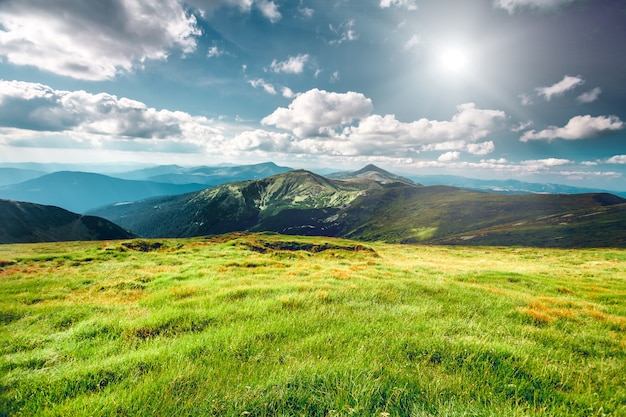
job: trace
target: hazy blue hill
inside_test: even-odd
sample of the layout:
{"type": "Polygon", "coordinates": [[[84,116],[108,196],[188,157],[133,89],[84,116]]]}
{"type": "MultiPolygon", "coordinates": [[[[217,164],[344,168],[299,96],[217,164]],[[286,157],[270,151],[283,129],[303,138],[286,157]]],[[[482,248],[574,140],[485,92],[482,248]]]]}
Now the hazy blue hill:
{"type": "Polygon", "coordinates": [[[530,245],[572,247],[577,246],[626,246],[626,215],[626,200],[612,194],[598,193],[570,195],[560,194],[530,194],[510,195],[486,193],[445,186],[390,185],[366,178],[345,180],[330,179],[302,170],[297,170],[259,180],[231,183],[180,196],[159,198],[131,204],[104,207],[94,212],[144,237],[185,237],[237,231],[271,231],[289,234],[339,236],[365,240],[411,243],[530,245]]]}
{"type": "Polygon", "coordinates": [[[138,180],[149,180],[163,183],[180,184],[188,184],[193,183],[209,185],[218,185],[231,182],[259,179],[289,171],[293,168],[279,166],[272,162],[267,162],[258,164],[248,165],[224,166],[209,166],[183,167],[176,165],[165,165],[137,170],[117,175],[116,176],[120,178],[138,180]]]}
{"type": "Polygon", "coordinates": [[[46,174],[46,172],[37,170],[17,168],[6,168],[0,167],[0,186],[15,184],[36,178],[40,177],[46,174]]]}
{"type": "Polygon", "coordinates": [[[195,184],[180,185],[159,183],[147,181],[131,181],[93,173],[63,171],[45,175],[41,177],[16,184],[0,187],[0,198],[58,206],[74,212],[82,213],[97,207],[121,202],[136,201],[155,196],[180,194],[205,188],[205,185],[195,184]]]}
{"type": "Polygon", "coordinates": [[[538,193],[561,194],[575,194],[605,192],[609,192],[622,197],[626,198],[626,191],[610,191],[592,188],[576,187],[559,184],[545,183],[533,183],[510,179],[504,180],[487,180],[456,176],[446,175],[434,175],[432,176],[409,176],[414,180],[426,185],[446,185],[480,191],[505,194],[521,194],[538,193]]]}
{"type": "Polygon", "coordinates": [[[85,216],[70,212],[58,207],[41,205],[30,203],[5,200],[0,200],[0,243],[23,243],[61,241],[123,239],[133,237],[134,235],[105,219],[93,216],[85,216]]]}

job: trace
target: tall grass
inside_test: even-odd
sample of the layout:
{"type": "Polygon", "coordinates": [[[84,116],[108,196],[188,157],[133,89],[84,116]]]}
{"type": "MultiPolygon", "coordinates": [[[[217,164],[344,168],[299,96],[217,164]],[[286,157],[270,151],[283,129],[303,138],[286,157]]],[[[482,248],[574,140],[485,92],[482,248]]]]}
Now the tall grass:
{"type": "Polygon", "coordinates": [[[178,416],[626,416],[626,250],[551,250],[524,248],[461,248],[367,244],[344,240],[271,235],[230,235],[204,239],[0,246],[0,415],[61,416],[167,415],[178,416]]]}

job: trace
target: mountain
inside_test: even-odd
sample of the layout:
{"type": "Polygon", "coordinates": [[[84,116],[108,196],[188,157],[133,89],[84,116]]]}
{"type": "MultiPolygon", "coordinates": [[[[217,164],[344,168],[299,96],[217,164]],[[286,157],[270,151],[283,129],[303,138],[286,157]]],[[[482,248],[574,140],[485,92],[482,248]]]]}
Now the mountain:
{"type": "Polygon", "coordinates": [[[611,194],[601,193],[570,195],[537,194],[515,195],[490,194],[445,186],[394,185],[366,178],[343,180],[326,178],[301,169],[259,180],[231,183],[194,193],[102,208],[93,212],[141,235],[147,237],[185,237],[237,231],[270,231],[288,234],[339,236],[363,240],[408,243],[521,245],[560,247],[607,246],[626,247],[626,200],[611,194]]]}
{"type": "Polygon", "coordinates": [[[102,218],[91,216],[82,216],[57,207],[5,200],[0,200],[0,243],[22,243],[85,240],[98,240],[123,239],[134,237],[133,234],[102,218]]]}
{"type": "Polygon", "coordinates": [[[559,184],[545,183],[533,183],[510,179],[504,180],[488,180],[476,179],[465,177],[446,175],[440,175],[418,176],[411,175],[410,178],[425,185],[448,185],[466,189],[496,193],[509,194],[545,193],[556,194],[575,194],[605,192],[615,194],[621,197],[626,197],[626,191],[612,191],[590,188],[576,187],[559,184]]]}
{"type": "Polygon", "coordinates": [[[180,194],[205,188],[202,184],[188,184],[184,185],[168,184],[146,181],[130,181],[99,174],[81,172],[61,171],[17,184],[9,185],[0,187],[0,198],[12,200],[33,202],[39,204],[54,205],[76,212],[83,213],[90,209],[110,204],[123,202],[136,201],[155,196],[180,194]]]}
{"type": "Polygon", "coordinates": [[[47,173],[42,171],[29,169],[15,168],[10,168],[0,167],[0,186],[15,184],[39,177],[44,175],[47,173]]]}
{"type": "Polygon", "coordinates": [[[380,168],[372,164],[370,164],[357,171],[337,172],[326,175],[326,177],[336,179],[358,179],[358,178],[374,180],[382,184],[393,184],[398,185],[402,184],[407,185],[420,185],[408,178],[397,175],[380,168]]]}
{"type": "Polygon", "coordinates": [[[116,175],[120,178],[136,180],[145,180],[175,184],[187,184],[194,183],[208,185],[218,185],[231,182],[265,178],[272,175],[286,172],[292,170],[291,168],[279,166],[271,162],[258,164],[234,166],[212,166],[184,167],[176,165],[164,165],[142,169],[116,175]]]}
{"type": "Polygon", "coordinates": [[[92,213],[109,219],[142,236],[149,237],[185,237],[248,230],[273,230],[283,224],[296,227],[300,225],[292,216],[284,217],[285,210],[295,210],[306,214],[310,210],[322,213],[333,213],[369,190],[383,187],[375,181],[341,181],[329,179],[304,170],[296,170],[258,180],[252,180],[225,184],[194,193],[169,197],[156,198],[130,204],[121,204],[95,209],[92,213]]]}

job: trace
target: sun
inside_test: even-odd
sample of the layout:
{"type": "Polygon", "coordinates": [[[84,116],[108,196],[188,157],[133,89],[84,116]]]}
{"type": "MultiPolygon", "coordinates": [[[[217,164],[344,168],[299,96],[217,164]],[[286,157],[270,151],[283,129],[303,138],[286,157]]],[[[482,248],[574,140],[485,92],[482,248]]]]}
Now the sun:
{"type": "Polygon", "coordinates": [[[441,70],[447,73],[456,74],[461,74],[466,72],[469,70],[470,62],[468,50],[458,46],[447,46],[440,51],[438,64],[441,70]]]}

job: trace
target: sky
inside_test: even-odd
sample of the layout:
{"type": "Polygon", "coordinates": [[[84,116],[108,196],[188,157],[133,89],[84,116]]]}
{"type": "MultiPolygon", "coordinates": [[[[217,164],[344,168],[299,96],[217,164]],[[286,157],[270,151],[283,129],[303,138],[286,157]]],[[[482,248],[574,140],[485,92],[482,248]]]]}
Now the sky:
{"type": "Polygon", "coordinates": [[[514,179],[626,190],[626,0],[79,0],[0,0],[0,162],[131,162],[190,165],[245,164],[269,161],[296,168],[350,170],[372,163],[395,172],[419,175],[446,174],[488,179],[514,179]]]}

